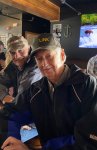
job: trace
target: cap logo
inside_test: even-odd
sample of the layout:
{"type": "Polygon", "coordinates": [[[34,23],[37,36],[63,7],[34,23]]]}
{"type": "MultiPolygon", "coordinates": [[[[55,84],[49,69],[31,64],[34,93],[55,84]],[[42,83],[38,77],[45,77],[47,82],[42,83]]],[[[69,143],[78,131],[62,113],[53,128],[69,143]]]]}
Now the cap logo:
{"type": "Polygon", "coordinates": [[[43,38],[39,39],[39,42],[49,42],[49,39],[47,38],[43,38]]]}

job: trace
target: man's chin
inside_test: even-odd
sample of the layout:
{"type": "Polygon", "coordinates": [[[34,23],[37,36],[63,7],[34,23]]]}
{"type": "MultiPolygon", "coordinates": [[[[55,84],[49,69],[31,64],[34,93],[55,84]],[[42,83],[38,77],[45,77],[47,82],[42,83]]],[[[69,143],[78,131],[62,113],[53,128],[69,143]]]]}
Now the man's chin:
{"type": "Polygon", "coordinates": [[[13,63],[17,66],[22,66],[24,63],[24,61],[20,60],[22,61],[13,61],[13,63]]]}
{"type": "Polygon", "coordinates": [[[21,63],[12,62],[19,68],[20,68],[25,64],[19,64],[21,63]]]}

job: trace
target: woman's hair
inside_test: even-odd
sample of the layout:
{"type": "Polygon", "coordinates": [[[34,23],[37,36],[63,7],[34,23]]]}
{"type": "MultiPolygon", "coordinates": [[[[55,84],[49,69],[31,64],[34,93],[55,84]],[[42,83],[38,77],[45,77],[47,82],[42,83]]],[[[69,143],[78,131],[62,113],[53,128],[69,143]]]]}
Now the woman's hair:
{"type": "Polygon", "coordinates": [[[4,46],[4,44],[1,40],[0,43],[0,45],[4,46]]]}
{"type": "Polygon", "coordinates": [[[5,63],[5,67],[9,66],[8,65],[12,60],[12,59],[11,55],[9,51],[6,51],[6,58],[5,63]]]}

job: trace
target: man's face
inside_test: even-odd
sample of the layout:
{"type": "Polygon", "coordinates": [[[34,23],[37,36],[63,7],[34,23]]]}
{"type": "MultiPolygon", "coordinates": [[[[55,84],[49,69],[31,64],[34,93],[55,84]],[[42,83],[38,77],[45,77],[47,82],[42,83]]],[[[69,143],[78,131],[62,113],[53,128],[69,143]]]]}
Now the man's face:
{"type": "Polygon", "coordinates": [[[39,68],[43,75],[47,77],[48,79],[52,81],[58,79],[63,70],[64,66],[65,56],[64,50],[51,50],[53,51],[47,50],[41,50],[37,52],[35,56],[36,62],[39,68]]]}
{"type": "Polygon", "coordinates": [[[4,48],[4,46],[2,45],[0,45],[0,52],[1,54],[4,48]]]}
{"type": "Polygon", "coordinates": [[[10,51],[11,57],[12,55],[12,60],[15,65],[20,68],[22,68],[27,60],[29,53],[29,47],[27,46],[23,47],[22,49],[18,50],[14,51],[16,52],[10,51]]]}

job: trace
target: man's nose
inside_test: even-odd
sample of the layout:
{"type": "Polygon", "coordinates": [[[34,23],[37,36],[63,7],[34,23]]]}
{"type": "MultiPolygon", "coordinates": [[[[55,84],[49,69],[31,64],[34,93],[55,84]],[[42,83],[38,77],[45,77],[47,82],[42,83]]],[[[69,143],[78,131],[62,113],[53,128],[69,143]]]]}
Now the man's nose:
{"type": "Polygon", "coordinates": [[[44,66],[44,67],[48,65],[48,62],[46,58],[44,58],[42,62],[42,66],[44,66]]]}
{"type": "Polygon", "coordinates": [[[20,54],[17,50],[14,55],[15,60],[16,59],[20,58],[20,54]]]}

